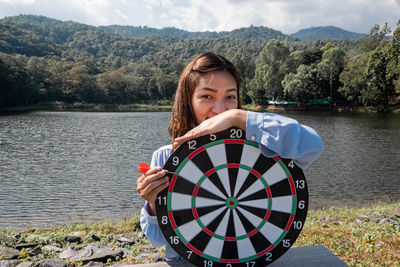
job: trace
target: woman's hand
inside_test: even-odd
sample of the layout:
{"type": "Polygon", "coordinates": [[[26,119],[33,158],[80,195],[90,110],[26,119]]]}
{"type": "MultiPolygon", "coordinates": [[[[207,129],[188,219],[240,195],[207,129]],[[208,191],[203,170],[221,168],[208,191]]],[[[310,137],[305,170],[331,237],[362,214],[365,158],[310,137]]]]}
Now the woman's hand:
{"type": "Polygon", "coordinates": [[[191,139],[196,138],[208,134],[216,133],[227,129],[234,126],[238,127],[244,130],[246,129],[247,111],[238,109],[233,109],[226,111],[204,121],[199,125],[188,132],[183,136],[179,137],[174,140],[173,147],[176,148],[185,142],[191,139]]]}
{"type": "Polygon", "coordinates": [[[169,183],[169,179],[166,175],[167,171],[162,169],[161,167],[156,167],[150,169],[137,180],[137,191],[142,198],[146,200],[149,204],[149,214],[153,216],[156,215],[155,203],[158,193],[168,187],[169,183]]]}

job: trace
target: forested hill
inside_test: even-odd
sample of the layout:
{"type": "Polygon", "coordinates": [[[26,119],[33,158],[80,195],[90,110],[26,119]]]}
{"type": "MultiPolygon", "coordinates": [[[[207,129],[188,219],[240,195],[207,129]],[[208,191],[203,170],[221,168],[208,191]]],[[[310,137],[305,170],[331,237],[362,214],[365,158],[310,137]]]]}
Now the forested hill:
{"type": "Polygon", "coordinates": [[[145,26],[128,26],[112,25],[110,26],[100,26],[99,28],[105,31],[118,34],[129,37],[146,37],[154,35],[163,35],[185,39],[212,39],[219,38],[242,39],[246,39],[262,41],[267,41],[273,39],[282,41],[286,40],[293,41],[297,40],[279,31],[263,26],[253,26],[237,29],[230,31],[214,32],[216,31],[196,32],[190,32],[172,27],[168,27],[160,29],[157,29],[145,26]]]}
{"type": "MultiPolygon", "coordinates": [[[[301,105],[306,105],[310,99],[323,99],[333,94],[334,101],[343,101],[343,94],[338,89],[341,84],[339,80],[340,71],[345,71],[349,82],[358,81],[356,77],[366,75],[365,67],[369,66],[370,52],[379,47],[390,50],[386,53],[394,59],[397,52],[392,52],[388,41],[381,40],[389,32],[385,26],[382,30],[377,26],[372,27],[370,34],[358,40],[330,40],[300,41],[266,27],[249,27],[226,32],[218,32],[193,33],[173,28],[166,28],[159,30],[147,27],[110,26],[106,27],[97,27],[71,21],[62,21],[42,16],[21,15],[0,19],[0,108],[50,101],[115,104],[154,103],[158,101],[170,101],[175,93],[179,76],[183,68],[194,56],[206,51],[211,51],[225,56],[238,67],[243,79],[242,88],[242,97],[244,103],[265,104],[266,99],[280,99],[300,101],[301,105]],[[348,73],[346,62],[355,63],[344,56],[354,57],[358,66],[349,65],[350,70],[360,70],[358,74],[348,73]],[[335,64],[336,76],[332,78],[330,63],[335,64]],[[294,87],[298,84],[304,84],[304,87],[294,87]]],[[[367,104],[377,98],[376,94],[364,90],[366,97],[360,100],[367,104]]],[[[380,49],[371,60],[384,58],[380,49]]],[[[396,64],[390,63],[395,72],[398,68],[396,64]]],[[[343,88],[358,88],[360,87],[347,85],[343,88]]],[[[376,88],[383,87],[379,83],[376,88]]],[[[369,86],[365,81],[362,85],[369,86]]]]}
{"type": "Polygon", "coordinates": [[[306,41],[324,40],[326,39],[339,40],[346,39],[355,40],[359,39],[366,34],[357,33],[349,31],[333,26],[325,26],[321,27],[313,27],[301,30],[291,35],[291,37],[306,41]]]}

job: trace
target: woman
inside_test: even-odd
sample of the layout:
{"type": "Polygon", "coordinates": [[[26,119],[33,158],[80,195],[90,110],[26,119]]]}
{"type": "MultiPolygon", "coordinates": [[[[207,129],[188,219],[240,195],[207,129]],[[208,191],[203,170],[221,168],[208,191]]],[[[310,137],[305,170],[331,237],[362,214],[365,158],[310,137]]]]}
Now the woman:
{"type": "Polygon", "coordinates": [[[300,124],[294,120],[280,115],[247,111],[241,109],[240,96],[240,87],[241,79],[238,70],[225,57],[208,52],[198,56],[186,66],[181,75],[176,93],[172,115],[169,125],[169,132],[172,138],[172,144],[164,146],[154,152],[151,163],[151,169],[137,180],[137,192],[147,201],[141,213],[141,223],[142,229],[153,245],[167,245],[166,254],[167,261],[180,259],[179,255],[169,246],[159,228],[156,216],[155,202],[157,194],[169,186],[167,171],[162,169],[173,149],[190,139],[204,135],[218,132],[234,126],[238,127],[246,131],[246,139],[259,143],[262,153],[269,158],[277,155],[284,158],[291,158],[300,168],[305,169],[316,159],[323,150],[322,140],[316,131],[306,126],[300,124]]]}

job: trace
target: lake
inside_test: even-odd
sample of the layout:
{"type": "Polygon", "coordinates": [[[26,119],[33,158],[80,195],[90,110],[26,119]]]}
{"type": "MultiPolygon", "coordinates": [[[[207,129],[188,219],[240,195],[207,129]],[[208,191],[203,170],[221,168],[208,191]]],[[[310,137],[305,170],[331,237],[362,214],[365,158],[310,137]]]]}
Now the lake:
{"type": "MultiPolygon", "coordinates": [[[[170,142],[170,138],[167,129],[170,113],[166,112],[111,113],[79,112],[32,112],[26,113],[0,115],[0,228],[20,229],[30,227],[46,227],[75,222],[91,222],[107,219],[117,220],[130,217],[139,213],[144,202],[136,192],[137,167],[140,162],[150,163],[152,152],[159,147],[170,142]]],[[[360,206],[382,201],[389,202],[400,200],[400,116],[390,114],[313,112],[284,112],[283,114],[296,119],[301,123],[312,127],[320,133],[325,145],[325,150],[321,157],[305,171],[308,185],[311,208],[325,208],[333,205],[360,206]]]]}

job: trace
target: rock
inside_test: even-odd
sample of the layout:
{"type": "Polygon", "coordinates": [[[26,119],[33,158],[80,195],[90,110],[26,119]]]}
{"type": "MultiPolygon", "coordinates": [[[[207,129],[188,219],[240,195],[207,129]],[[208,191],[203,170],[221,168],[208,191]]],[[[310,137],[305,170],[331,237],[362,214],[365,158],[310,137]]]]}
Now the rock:
{"type": "Polygon", "coordinates": [[[51,244],[49,244],[44,246],[43,245],[42,250],[47,251],[53,251],[58,253],[62,252],[62,249],[58,246],[51,244]]]}
{"type": "Polygon", "coordinates": [[[150,258],[150,254],[144,253],[145,254],[141,254],[135,257],[135,260],[141,262],[148,260],[150,258]]]}
{"type": "Polygon", "coordinates": [[[54,259],[45,259],[40,262],[39,267],[66,267],[68,266],[66,262],[61,261],[54,259]]]}
{"type": "Polygon", "coordinates": [[[118,242],[127,244],[132,245],[135,243],[134,241],[126,237],[122,236],[117,239],[118,242]]]}
{"type": "Polygon", "coordinates": [[[98,238],[98,236],[93,234],[92,236],[91,234],[91,239],[93,239],[95,241],[100,241],[101,240],[99,236],[98,238]]]}
{"type": "Polygon", "coordinates": [[[110,248],[104,247],[106,248],[95,248],[92,255],[90,257],[81,259],[84,262],[93,261],[97,261],[106,263],[109,259],[114,260],[118,257],[122,258],[123,254],[123,251],[121,250],[113,250],[110,248]]]}
{"type": "Polygon", "coordinates": [[[0,258],[7,260],[16,259],[18,256],[20,252],[20,251],[13,248],[7,247],[0,247],[0,258]]]}
{"type": "Polygon", "coordinates": [[[15,267],[23,261],[19,260],[1,260],[0,263],[0,267],[15,267]]]}
{"type": "Polygon", "coordinates": [[[104,265],[103,263],[99,262],[92,261],[83,266],[86,267],[103,267],[104,265]]]}
{"type": "Polygon", "coordinates": [[[123,254],[123,250],[113,250],[107,247],[101,248],[97,248],[92,245],[90,245],[82,249],[78,249],[73,247],[68,248],[67,250],[60,253],[59,258],[61,259],[73,261],[79,261],[86,262],[95,261],[102,262],[106,263],[109,259],[114,260],[117,256],[122,258],[123,254]]]}
{"type": "Polygon", "coordinates": [[[6,244],[7,245],[8,245],[12,242],[11,238],[10,238],[7,236],[1,233],[0,234],[0,243],[2,242],[6,244]]]}
{"type": "Polygon", "coordinates": [[[20,250],[21,250],[25,248],[33,248],[38,246],[40,244],[38,243],[20,243],[16,245],[15,244],[15,249],[20,250]]]}
{"type": "Polygon", "coordinates": [[[76,243],[80,244],[82,242],[82,238],[78,236],[66,236],[64,239],[64,241],[71,243],[76,243]]]}
{"type": "Polygon", "coordinates": [[[156,262],[164,261],[164,257],[160,254],[158,253],[156,253],[152,255],[152,259],[155,263],[156,262]]]}
{"type": "Polygon", "coordinates": [[[69,260],[76,260],[78,261],[84,258],[90,257],[93,253],[93,247],[90,245],[86,247],[82,249],[83,248],[76,248],[72,246],[68,248],[64,251],[60,253],[59,257],[60,259],[69,260]]]}
{"type": "Polygon", "coordinates": [[[38,267],[39,265],[39,263],[31,262],[23,262],[19,264],[15,267],[38,267]]]}
{"type": "Polygon", "coordinates": [[[40,247],[36,247],[36,248],[31,249],[28,251],[28,255],[32,257],[36,256],[42,253],[42,249],[40,247]]]}

